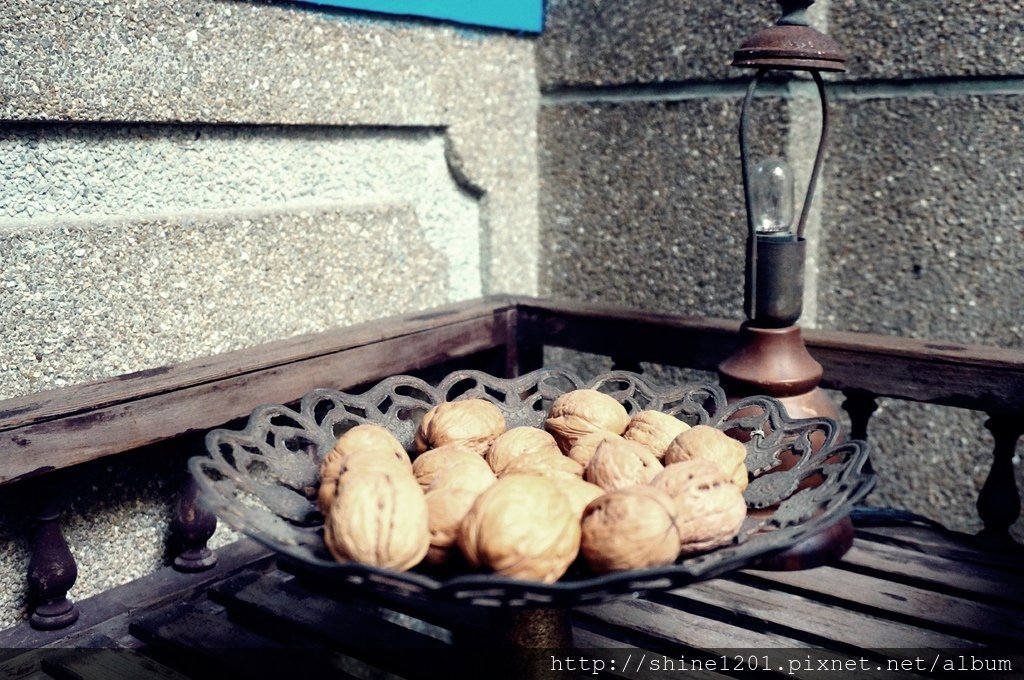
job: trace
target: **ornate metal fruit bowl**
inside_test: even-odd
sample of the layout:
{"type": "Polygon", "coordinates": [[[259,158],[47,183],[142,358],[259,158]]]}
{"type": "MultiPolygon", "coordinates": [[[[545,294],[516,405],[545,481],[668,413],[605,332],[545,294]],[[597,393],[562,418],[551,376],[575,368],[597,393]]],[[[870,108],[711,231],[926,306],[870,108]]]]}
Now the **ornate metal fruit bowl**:
{"type": "Polygon", "coordinates": [[[639,375],[626,372],[607,373],[587,382],[562,369],[543,369],[515,379],[500,379],[475,370],[451,373],[435,387],[408,375],[388,378],[360,395],[320,388],[303,397],[297,410],[278,405],[257,408],[242,431],[214,430],[206,438],[209,457],[195,457],[188,464],[200,487],[202,501],[225,522],[284,556],[331,578],[394,594],[495,606],[541,606],[572,605],[678,587],[748,565],[789,547],[844,518],[874,485],[875,477],[865,470],[867,444],[859,441],[841,442],[838,424],[827,418],[791,420],[779,402],[769,397],[753,397],[729,404],[720,388],[710,384],[682,387],[655,386],[639,375]],[[556,583],[548,584],[499,577],[492,574],[433,570],[425,566],[403,573],[369,566],[335,561],[324,546],[323,519],[314,505],[321,460],[344,431],[362,422],[386,426],[411,452],[416,428],[423,415],[436,404],[460,398],[486,398],[503,410],[508,426],[541,426],[552,400],[562,393],[585,386],[614,395],[631,413],[645,409],[662,410],[691,424],[713,425],[746,443],[752,480],[745,494],[749,515],[733,543],[662,567],[596,576],[580,562],[556,583]]]}

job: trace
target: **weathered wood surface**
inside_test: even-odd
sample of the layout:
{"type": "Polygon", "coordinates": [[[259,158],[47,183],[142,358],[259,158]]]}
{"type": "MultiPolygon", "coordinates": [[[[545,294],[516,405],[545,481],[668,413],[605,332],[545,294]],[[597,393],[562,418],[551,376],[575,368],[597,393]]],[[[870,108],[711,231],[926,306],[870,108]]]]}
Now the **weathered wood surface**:
{"type": "Polygon", "coordinates": [[[509,344],[508,309],[493,302],[476,302],[430,313],[382,321],[283,342],[162,369],[0,403],[0,484],[144,446],[189,432],[214,427],[247,414],[260,404],[291,403],[317,387],[349,387],[509,344]]]}
{"type": "Polygon", "coordinates": [[[46,654],[42,659],[41,667],[48,675],[69,680],[188,680],[186,676],[165,666],[140,653],[128,653],[106,649],[69,649],[59,653],[46,654]]]}
{"type": "MultiPolygon", "coordinates": [[[[837,663],[854,663],[863,657],[883,664],[887,658],[910,664],[926,649],[948,654],[986,653],[989,645],[1019,651],[1024,640],[1024,604],[1015,598],[993,599],[993,587],[1020,593],[1024,588],[1024,558],[975,552],[975,560],[959,561],[934,552],[934,546],[954,542],[945,537],[893,546],[877,528],[859,534],[851,558],[826,567],[794,572],[744,571],[643,599],[625,599],[573,609],[573,650],[541,649],[541,661],[567,654],[621,664],[612,675],[633,678],[660,677],[649,661],[733,659],[733,655],[768,654],[772,660],[771,677],[820,677],[817,667],[787,667],[785,659],[821,654],[837,663]],[[627,657],[637,668],[620,668],[627,657]]],[[[340,677],[436,677],[441,664],[464,658],[476,663],[503,658],[482,647],[466,646],[466,629],[475,629],[477,642],[488,638],[487,617],[465,616],[466,607],[436,607],[430,601],[398,599],[387,605],[354,586],[318,581],[310,573],[283,571],[264,560],[223,573],[200,589],[180,586],[182,575],[166,571],[101,595],[119,604],[100,608],[114,615],[105,622],[88,621],[54,646],[56,650],[96,644],[127,648],[154,662],[153,672],[206,678],[212,673],[258,677],[283,659],[308,672],[329,672],[340,677]],[[147,587],[162,594],[155,605],[127,608],[126,599],[143,596],[147,587]],[[168,578],[179,584],[180,597],[174,597],[168,578]]],[[[70,664],[40,650],[0,660],[0,677],[58,678],[70,664]]],[[[692,676],[717,680],[730,675],[717,669],[692,676]]],[[[0,647],[10,647],[18,633],[0,632],[0,647]]],[[[932,677],[915,664],[909,677],[932,677]]],[[[539,677],[565,677],[553,672],[539,677]]],[[[1013,662],[1024,663],[1018,651],[1013,662]]]]}
{"type": "MultiPolygon", "coordinates": [[[[737,321],[651,313],[599,305],[495,297],[298,338],[88,384],[79,385],[0,402],[0,484],[216,426],[245,415],[262,403],[291,403],[310,390],[323,385],[346,387],[432,366],[448,359],[503,348],[505,373],[523,372],[540,366],[544,345],[562,346],[613,356],[620,362],[651,361],[712,371],[735,348],[737,321]]],[[[888,336],[805,330],[804,336],[811,352],[825,367],[824,387],[1009,414],[1024,414],[1024,351],[935,343],[888,336]]]]}
{"type": "Polygon", "coordinates": [[[314,334],[307,334],[254,347],[85,384],[67,387],[0,402],[0,431],[145,397],[221,380],[278,366],[284,366],[391,339],[414,335],[449,325],[489,318],[497,314],[502,318],[510,303],[508,298],[495,297],[445,306],[423,312],[387,318],[314,334]]]}
{"type": "MultiPolygon", "coordinates": [[[[961,407],[989,412],[1024,413],[1024,350],[932,342],[894,336],[804,329],[803,336],[810,352],[824,367],[824,387],[839,390],[860,390],[881,396],[961,407]]],[[[554,345],[630,360],[670,364],[711,371],[735,350],[739,321],[652,313],[604,305],[520,299],[518,305],[520,343],[554,345]]]]}

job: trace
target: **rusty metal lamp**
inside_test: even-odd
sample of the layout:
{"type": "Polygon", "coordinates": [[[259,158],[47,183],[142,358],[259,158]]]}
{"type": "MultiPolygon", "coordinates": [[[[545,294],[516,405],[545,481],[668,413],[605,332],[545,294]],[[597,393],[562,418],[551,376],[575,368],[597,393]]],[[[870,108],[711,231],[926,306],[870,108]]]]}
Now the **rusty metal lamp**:
{"type": "MultiPolygon", "coordinates": [[[[828,101],[821,73],[845,71],[845,54],[833,39],[807,25],[806,12],[814,0],[777,0],[783,11],[776,24],[753,35],[735,52],[733,66],[758,69],[747,90],[741,111],[739,137],[748,232],[744,292],[746,321],[741,326],[738,350],[718,366],[720,383],[731,400],[761,393],[780,400],[792,418],[823,416],[839,421],[838,410],[819,386],[824,369],[808,353],[797,322],[802,312],[806,243],[803,235],[822,164],[829,131],[828,101]],[[784,160],[769,159],[752,166],[749,149],[749,112],[757,86],[770,70],[808,72],[815,81],[821,105],[821,135],[800,216],[793,226],[792,177],[784,160]]],[[[821,565],[839,558],[853,545],[854,526],[848,517],[761,563],[763,569],[798,569],[821,565]]]]}
{"type": "Polygon", "coordinates": [[[829,130],[828,102],[821,71],[845,71],[845,55],[834,39],[808,26],[805,13],[814,0],[777,0],[784,13],[775,25],[752,35],[735,53],[733,66],[758,69],[747,90],[741,113],[739,134],[748,230],[745,277],[745,321],[740,330],[740,348],[718,366],[721,385],[732,399],[760,393],[780,399],[792,417],[828,416],[838,418],[836,408],[818,386],[823,368],[807,352],[797,322],[802,312],[806,242],[804,232],[823,158],[829,130]],[[785,162],[774,158],[753,165],[749,150],[749,111],[758,85],[770,70],[809,72],[817,86],[822,112],[821,136],[801,213],[793,225],[792,177],[785,162]]]}

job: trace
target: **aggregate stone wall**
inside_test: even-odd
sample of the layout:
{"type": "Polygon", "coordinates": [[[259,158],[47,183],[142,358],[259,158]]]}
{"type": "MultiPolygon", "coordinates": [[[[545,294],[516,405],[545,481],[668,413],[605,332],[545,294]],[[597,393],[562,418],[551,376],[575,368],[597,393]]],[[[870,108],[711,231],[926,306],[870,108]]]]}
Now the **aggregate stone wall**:
{"type": "MultiPolygon", "coordinates": [[[[1024,190],[1024,33],[1024,6],[1014,0],[974,3],[963,0],[938,4],[921,1],[888,5],[832,0],[828,4],[828,28],[852,55],[850,71],[834,85],[836,125],[825,177],[826,197],[822,203],[818,322],[820,326],[1016,348],[1024,347],[1024,190]]],[[[908,507],[959,529],[980,529],[973,503],[991,464],[992,437],[984,430],[985,414],[885,401],[871,431],[882,482],[874,502],[908,507]]],[[[1024,518],[1015,524],[1017,538],[1024,536],[1024,518]]],[[[1019,463],[1016,470],[1020,490],[1024,476],[1019,463]]]]}
{"type": "MultiPolygon", "coordinates": [[[[333,11],[281,2],[218,0],[11,0],[0,7],[0,300],[0,400],[183,361],[301,334],[498,292],[537,293],[537,91],[533,40],[505,33],[333,11]]],[[[66,531],[81,575],[70,596],[77,600],[146,573],[163,562],[162,544],[181,463],[190,453],[153,450],[69,473],[66,531]]],[[[27,544],[21,489],[0,488],[0,628],[23,616],[27,544]]]]}
{"type": "MultiPolygon", "coordinates": [[[[1024,122],[1024,6],[1014,0],[877,3],[819,0],[812,9],[814,24],[835,36],[851,55],[848,74],[828,78],[833,115],[831,143],[808,230],[810,248],[803,325],[1018,348],[1024,346],[1024,122]]],[[[730,3],[552,0],[548,6],[548,29],[537,45],[543,96],[540,115],[541,292],[562,297],[623,303],[657,310],[741,318],[743,211],[736,131],[744,73],[726,66],[743,38],[774,20],[777,5],[767,0],[730,3]]],[[[870,500],[875,504],[908,508],[964,531],[981,528],[973,504],[991,465],[992,438],[984,429],[985,414],[883,400],[869,432],[881,484],[870,500]]],[[[809,82],[798,79],[766,87],[767,96],[755,102],[770,126],[757,132],[766,150],[783,149],[800,174],[805,173],[815,146],[819,118],[809,82]]],[[[1024,519],[1014,529],[1024,537],[1024,519]]]]}

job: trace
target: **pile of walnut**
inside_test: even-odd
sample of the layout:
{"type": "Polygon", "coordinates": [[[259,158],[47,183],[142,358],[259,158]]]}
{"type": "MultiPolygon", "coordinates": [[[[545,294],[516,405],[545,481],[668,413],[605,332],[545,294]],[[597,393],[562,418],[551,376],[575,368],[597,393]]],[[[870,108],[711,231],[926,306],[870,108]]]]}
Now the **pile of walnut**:
{"type": "Polygon", "coordinates": [[[680,557],[728,543],[738,533],[747,511],[742,492],[747,486],[746,448],[714,427],[700,425],[692,428],[673,416],[644,410],[631,417],[617,400],[596,390],[578,390],[561,395],[553,404],[543,429],[528,427],[507,429],[501,410],[487,400],[473,399],[442,403],[427,412],[416,433],[414,461],[391,434],[377,425],[360,425],[346,432],[322,462],[318,505],[325,518],[325,543],[335,558],[404,571],[425,560],[438,566],[461,556],[471,565],[506,577],[553,582],[581,555],[592,572],[601,573],[670,564],[680,557]]]}

